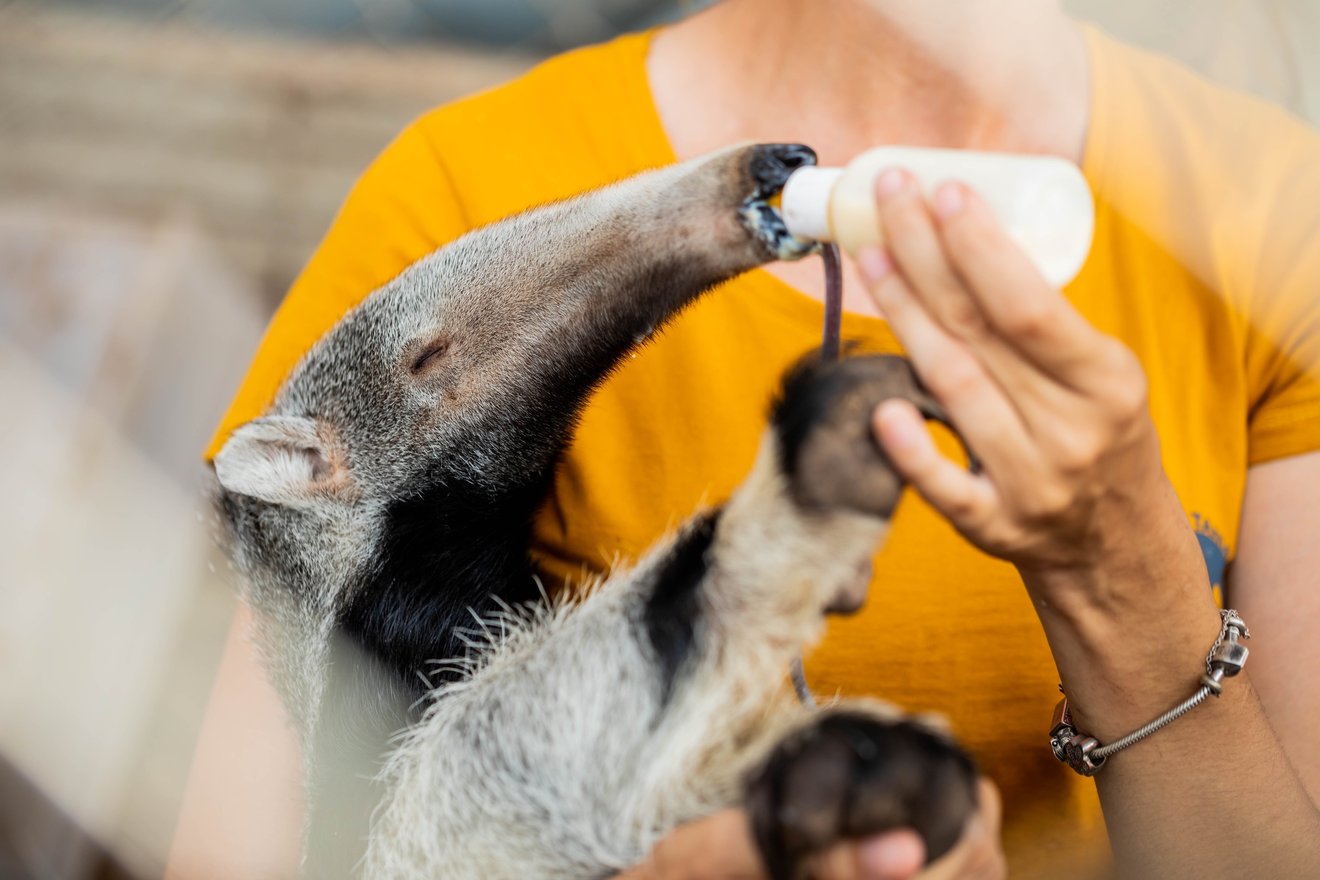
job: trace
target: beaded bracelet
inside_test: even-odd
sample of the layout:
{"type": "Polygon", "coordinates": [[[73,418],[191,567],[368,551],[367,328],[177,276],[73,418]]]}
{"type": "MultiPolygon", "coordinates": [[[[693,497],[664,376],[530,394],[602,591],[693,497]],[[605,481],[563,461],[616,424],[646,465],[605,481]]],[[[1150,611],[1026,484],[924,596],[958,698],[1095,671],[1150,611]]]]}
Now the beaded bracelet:
{"type": "Polygon", "coordinates": [[[1066,694],[1056,707],[1049,736],[1051,748],[1056,758],[1083,776],[1094,776],[1104,765],[1108,757],[1149,736],[1199,705],[1210,695],[1220,696],[1223,679],[1235,676],[1244,668],[1249,649],[1239,641],[1251,637],[1245,623],[1234,609],[1221,610],[1221,630],[1206,659],[1206,672],[1201,676],[1199,688],[1191,697],[1139,729],[1107,745],[1103,745],[1094,737],[1076,730],[1073,725],[1066,694]]]}

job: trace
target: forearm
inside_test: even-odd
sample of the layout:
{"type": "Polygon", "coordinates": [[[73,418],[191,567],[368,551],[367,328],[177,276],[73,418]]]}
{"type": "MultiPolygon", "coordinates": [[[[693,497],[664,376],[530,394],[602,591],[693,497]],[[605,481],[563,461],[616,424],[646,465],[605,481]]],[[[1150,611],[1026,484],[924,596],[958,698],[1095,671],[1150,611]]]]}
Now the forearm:
{"type": "MultiPolygon", "coordinates": [[[[1206,878],[1237,876],[1292,878],[1308,876],[1320,862],[1320,817],[1274,733],[1251,686],[1249,669],[1224,683],[1222,697],[1213,697],[1160,731],[1109,758],[1095,779],[1121,877],[1206,878]]],[[[1036,603],[1072,708],[1076,728],[1106,744],[1134,730],[1183,701],[1195,691],[1220,623],[1193,534],[1170,519],[1148,545],[1152,551],[1084,572],[1023,572],[1032,596],[1055,596],[1053,603],[1036,603]]]]}
{"type": "Polygon", "coordinates": [[[240,601],[213,686],[183,797],[177,826],[165,872],[166,880],[223,880],[227,878],[285,878],[297,876],[304,820],[301,750],[283,706],[266,676],[249,635],[253,613],[240,601]]]}

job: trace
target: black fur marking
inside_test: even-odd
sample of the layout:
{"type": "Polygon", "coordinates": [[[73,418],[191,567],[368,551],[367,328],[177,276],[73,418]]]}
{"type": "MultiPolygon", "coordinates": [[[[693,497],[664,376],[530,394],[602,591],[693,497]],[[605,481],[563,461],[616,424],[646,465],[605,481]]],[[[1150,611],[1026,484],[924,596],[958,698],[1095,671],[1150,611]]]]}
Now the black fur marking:
{"type": "Polygon", "coordinates": [[[663,564],[655,573],[650,595],[644,610],[644,627],[659,664],[662,686],[662,704],[668,700],[680,670],[691,653],[696,635],[696,622],[700,612],[699,588],[709,568],[708,552],[713,542],[721,513],[719,508],[696,516],[678,537],[663,564]]]}
{"type": "Polygon", "coordinates": [[[477,626],[471,611],[484,615],[499,609],[495,597],[513,605],[539,599],[528,555],[531,514],[546,492],[550,475],[548,471],[525,486],[495,491],[450,477],[431,479],[419,493],[395,503],[389,510],[385,537],[378,555],[379,565],[358,587],[340,622],[344,632],[420,694],[427,688],[419,672],[435,683],[455,676],[435,674],[432,661],[464,656],[468,649],[455,630],[477,626]]]}

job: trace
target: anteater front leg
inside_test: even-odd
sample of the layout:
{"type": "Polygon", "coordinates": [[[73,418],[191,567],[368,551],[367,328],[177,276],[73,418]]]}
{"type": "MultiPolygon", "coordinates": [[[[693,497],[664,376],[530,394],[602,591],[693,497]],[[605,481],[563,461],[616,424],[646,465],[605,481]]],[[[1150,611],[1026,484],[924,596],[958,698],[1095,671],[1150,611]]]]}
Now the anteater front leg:
{"type": "MultiPolygon", "coordinates": [[[[825,611],[850,612],[861,606],[871,577],[870,562],[884,536],[904,486],[871,435],[870,416],[880,401],[894,396],[910,400],[931,418],[942,418],[940,408],[918,384],[907,360],[896,357],[866,357],[828,363],[806,359],[788,375],[752,471],[726,504],[697,518],[680,535],[652,572],[645,618],[647,636],[679,691],[693,674],[687,667],[707,663],[713,647],[751,668],[746,674],[760,679],[763,668],[779,668],[821,633],[825,611]]],[[[734,668],[734,679],[745,678],[742,670],[734,668]]]]}
{"type": "Polygon", "coordinates": [[[903,486],[872,437],[870,414],[887,397],[906,397],[931,418],[944,417],[938,405],[921,389],[905,359],[874,356],[830,364],[806,362],[789,375],[753,472],[726,505],[692,522],[653,572],[642,625],[660,670],[662,696],[679,724],[709,724],[708,746],[687,756],[690,767],[675,780],[736,788],[733,800],[746,799],[762,853],[774,878],[801,878],[807,857],[837,841],[900,826],[916,827],[934,856],[949,848],[975,804],[975,774],[970,760],[944,735],[873,704],[846,704],[810,715],[784,700],[786,667],[822,630],[824,613],[856,611],[871,579],[870,561],[885,533],[903,486]],[[768,737],[778,741],[767,759],[761,745],[768,737]]]}

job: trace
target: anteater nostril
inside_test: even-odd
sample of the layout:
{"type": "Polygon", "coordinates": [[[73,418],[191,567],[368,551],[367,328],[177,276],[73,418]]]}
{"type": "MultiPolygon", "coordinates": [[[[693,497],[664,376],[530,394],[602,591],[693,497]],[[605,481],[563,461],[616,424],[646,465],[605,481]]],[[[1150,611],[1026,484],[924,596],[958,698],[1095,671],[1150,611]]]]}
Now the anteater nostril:
{"type": "Polygon", "coordinates": [[[817,157],[814,151],[810,147],[799,144],[777,146],[776,151],[779,160],[790,169],[795,169],[805,166],[816,165],[817,157]]]}
{"type": "Polygon", "coordinates": [[[751,162],[749,169],[757,187],[757,195],[762,198],[766,198],[780,191],[791,173],[799,167],[816,164],[816,155],[811,148],[798,144],[770,144],[757,147],[751,162]]]}

